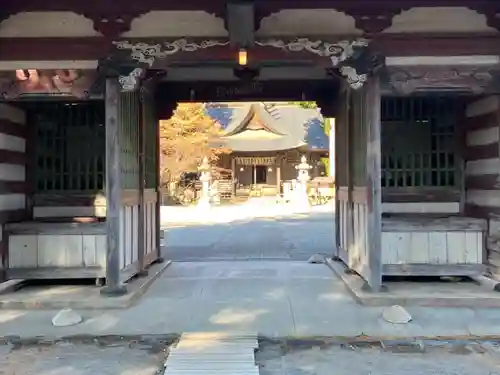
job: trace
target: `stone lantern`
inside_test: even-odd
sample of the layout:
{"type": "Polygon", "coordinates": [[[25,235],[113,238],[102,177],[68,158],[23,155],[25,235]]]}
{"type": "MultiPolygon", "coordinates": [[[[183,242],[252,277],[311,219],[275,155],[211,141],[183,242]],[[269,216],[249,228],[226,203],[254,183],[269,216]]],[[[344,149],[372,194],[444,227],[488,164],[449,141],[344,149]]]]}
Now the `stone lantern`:
{"type": "Polygon", "coordinates": [[[198,208],[210,208],[210,193],[211,171],[211,167],[207,157],[204,157],[202,164],[198,168],[200,174],[200,180],[202,184],[201,194],[200,198],[198,202],[198,208]]]}
{"type": "Polygon", "coordinates": [[[295,166],[298,172],[297,180],[297,184],[294,193],[294,200],[297,205],[304,208],[310,206],[307,191],[307,184],[310,179],[309,171],[311,170],[312,166],[308,164],[306,156],[303,155],[301,158],[301,163],[295,166]]]}

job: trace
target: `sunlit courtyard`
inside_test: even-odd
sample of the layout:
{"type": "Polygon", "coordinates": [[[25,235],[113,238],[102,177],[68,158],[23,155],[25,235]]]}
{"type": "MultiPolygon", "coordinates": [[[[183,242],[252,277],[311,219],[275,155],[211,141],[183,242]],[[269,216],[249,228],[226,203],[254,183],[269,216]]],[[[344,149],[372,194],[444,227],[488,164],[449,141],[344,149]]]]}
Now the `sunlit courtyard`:
{"type": "Polygon", "coordinates": [[[201,212],[195,208],[181,207],[163,207],[162,224],[164,228],[164,257],[176,261],[253,260],[306,260],[315,254],[332,255],[334,242],[334,222],[333,203],[315,206],[306,211],[298,209],[292,205],[280,204],[265,198],[254,198],[244,204],[215,207],[207,211],[201,212]]]}

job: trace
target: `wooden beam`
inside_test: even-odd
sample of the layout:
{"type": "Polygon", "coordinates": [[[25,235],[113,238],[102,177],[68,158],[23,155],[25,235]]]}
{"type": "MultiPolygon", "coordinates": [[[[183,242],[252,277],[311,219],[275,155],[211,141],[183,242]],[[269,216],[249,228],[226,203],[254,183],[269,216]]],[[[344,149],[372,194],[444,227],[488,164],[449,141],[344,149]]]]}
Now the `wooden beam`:
{"type": "MultiPolygon", "coordinates": [[[[180,2],[176,0],[145,0],[137,2],[123,3],[112,3],[95,0],[88,0],[84,2],[76,0],[53,0],[49,2],[42,0],[3,0],[2,5],[2,14],[14,14],[21,11],[72,11],[89,15],[116,15],[143,14],[150,11],[195,10],[201,10],[221,14],[227,1],[219,0],[214,0],[210,2],[203,0],[193,0],[180,2]]],[[[408,9],[414,7],[437,7],[441,6],[456,7],[464,7],[471,6],[492,8],[492,0],[406,0],[395,6],[393,0],[363,0],[354,2],[350,0],[309,0],[252,0],[257,9],[276,12],[282,9],[340,9],[344,11],[371,12],[377,14],[388,9],[408,9]]]]}
{"type": "Polygon", "coordinates": [[[120,86],[116,77],[106,78],[105,100],[106,122],[105,142],[106,146],[106,200],[107,204],[106,223],[106,238],[107,252],[106,275],[106,286],[101,289],[101,294],[112,296],[118,296],[127,293],[126,287],[120,283],[120,215],[122,203],[120,178],[121,170],[119,135],[120,122],[119,107],[120,86]]]}
{"type": "Polygon", "coordinates": [[[369,275],[366,281],[372,291],[377,292],[381,289],[382,277],[382,245],[381,241],[382,233],[382,203],[381,180],[381,97],[379,76],[375,76],[367,82],[366,91],[366,121],[367,125],[366,134],[366,144],[367,150],[366,154],[367,192],[367,231],[368,241],[367,262],[369,269],[369,275]]]}
{"type": "MultiPolygon", "coordinates": [[[[376,36],[371,43],[372,50],[385,56],[454,56],[477,55],[498,55],[498,46],[500,42],[500,34],[470,34],[381,34],[376,36]]],[[[74,38],[0,38],[0,61],[44,61],[97,60],[111,53],[118,53],[117,49],[109,38],[97,37],[78,37],[74,38]]],[[[249,51],[249,65],[258,64],[265,61],[308,61],[327,66],[331,66],[329,59],[307,52],[288,52],[272,47],[256,46],[249,51]]],[[[165,64],[171,65],[185,62],[194,63],[202,63],[208,61],[224,61],[235,64],[237,60],[237,49],[226,46],[217,46],[192,52],[180,52],[165,59],[165,64]]],[[[312,40],[320,40],[332,42],[347,38],[352,38],[352,36],[338,36],[333,38],[329,36],[314,35],[308,36],[300,35],[300,37],[307,37],[312,40]]],[[[152,40],[131,38],[131,42],[157,42],[161,39],[152,40]]],[[[192,41],[201,41],[208,38],[193,38],[192,41]]],[[[172,41],[172,39],[163,38],[162,41],[172,41]]]]}

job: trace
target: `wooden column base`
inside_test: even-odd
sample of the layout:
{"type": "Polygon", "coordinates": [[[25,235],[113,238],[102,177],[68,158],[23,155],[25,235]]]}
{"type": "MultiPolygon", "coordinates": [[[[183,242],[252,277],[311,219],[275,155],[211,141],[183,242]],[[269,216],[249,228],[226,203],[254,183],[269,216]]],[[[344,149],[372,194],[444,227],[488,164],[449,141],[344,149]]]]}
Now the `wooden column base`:
{"type": "Polygon", "coordinates": [[[107,297],[119,297],[127,294],[128,292],[127,286],[124,284],[118,284],[120,285],[112,286],[105,286],[100,290],[100,294],[107,297]]]}
{"type": "Polygon", "coordinates": [[[366,281],[361,288],[361,290],[365,292],[380,293],[384,293],[389,291],[387,286],[385,285],[380,285],[379,288],[375,289],[370,286],[366,281]]]}

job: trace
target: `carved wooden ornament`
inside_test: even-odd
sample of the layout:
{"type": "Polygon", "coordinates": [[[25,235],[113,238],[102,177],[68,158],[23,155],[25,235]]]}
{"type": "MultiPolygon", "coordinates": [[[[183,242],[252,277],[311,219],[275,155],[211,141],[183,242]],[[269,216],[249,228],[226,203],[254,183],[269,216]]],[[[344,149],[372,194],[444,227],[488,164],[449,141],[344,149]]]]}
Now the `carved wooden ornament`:
{"type": "MultiPolygon", "coordinates": [[[[333,67],[337,69],[351,87],[355,89],[361,88],[367,80],[370,66],[367,71],[359,72],[354,63],[368,46],[369,41],[362,38],[350,40],[344,40],[334,43],[317,40],[313,41],[306,38],[300,38],[292,41],[286,41],[275,39],[255,42],[258,46],[277,48],[292,52],[307,51],[322,57],[329,58],[333,67]]],[[[156,59],[164,59],[179,52],[192,52],[213,47],[230,45],[230,41],[212,40],[207,40],[200,42],[191,42],[185,39],[174,40],[176,41],[151,44],[141,42],[133,43],[126,41],[116,41],[112,43],[120,50],[126,50],[130,52],[130,59],[137,64],[137,68],[127,75],[118,77],[123,91],[130,91],[135,89],[144,71],[153,66],[156,59]]]]}
{"type": "Polygon", "coordinates": [[[498,75],[500,67],[496,66],[426,66],[413,66],[411,67],[399,68],[393,67],[387,68],[386,75],[386,82],[391,90],[399,94],[408,95],[415,92],[422,91],[449,91],[469,93],[476,95],[484,93],[489,88],[498,75]]]}

